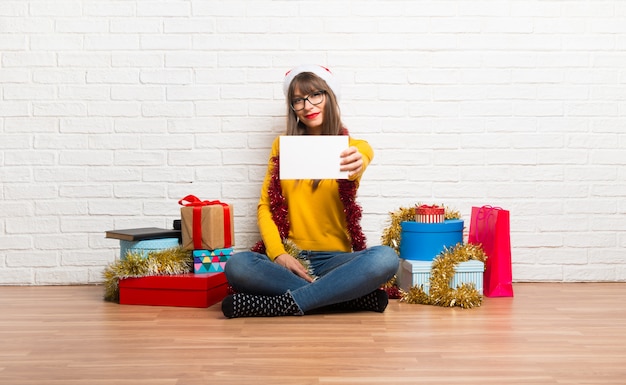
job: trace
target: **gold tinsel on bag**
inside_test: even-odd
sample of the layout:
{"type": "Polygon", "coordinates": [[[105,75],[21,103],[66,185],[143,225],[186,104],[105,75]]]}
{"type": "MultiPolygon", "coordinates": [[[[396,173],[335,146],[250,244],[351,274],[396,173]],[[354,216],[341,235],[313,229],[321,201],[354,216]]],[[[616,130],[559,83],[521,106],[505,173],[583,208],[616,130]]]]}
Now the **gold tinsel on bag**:
{"type": "MultiPolygon", "coordinates": [[[[472,283],[465,283],[454,289],[449,287],[449,283],[454,275],[457,264],[473,259],[485,262],[486,256],[480,246],[470,244],[464,245],[458,244],[451,249],[444,250],[433,262],[430,275],[430,285],[429,294],[426,294],[422,287],[414,286],[407,292],[401,290],[401,301],[414,304],[425,304],[449,307],[458,306],[462,308],[470,308],[480,306],[482,302],[482,296],[472,283]]],[[[401,239],[401,223],[407,221],[415,221],[415,207],[421,205],[419,202],[416,206],[410,207],[401,207],[396,211],[390,213],[390,225],[382,232],[381,243],[394,249],[398,255],[401,239]]],[[[441,205],[445,209],[444,216],[445,220],[461,218],[460,212],[441,205]]]]}
{"type": "Polygon", "coordinates": [[[433,261],[429,281],[430,283],[429,294],[425,293],[422,286],[415,285],[402,295],[401,301],[414,304],[424,304],[435,305],[445,307],[451,307],[458,306],[462,308],[471,308],[481,306],[483,296],[482,296],[473,283],[464,283],[454,288],[450,288],[450,281],[455,275],[455,268],[459,263],[471,260],[477,260],[484,263],[487,257],[479,245],[460,243],[450,249],[446,249],[438,256],[433,261]]]}
{"type": "Polygon", "coordinates": [[[177,247],[158,251],[150,251],[145,259],[141,253],[133,252],[129,252],[124,260],[118,260],[106,267],[103,273],[105,294],[104,299],[108,301],[119,302],[119,279],[164,275],[171,275],[188,273],[193,271],[193,259],[191,251],[184,250],[182,247],[177,247]]]}

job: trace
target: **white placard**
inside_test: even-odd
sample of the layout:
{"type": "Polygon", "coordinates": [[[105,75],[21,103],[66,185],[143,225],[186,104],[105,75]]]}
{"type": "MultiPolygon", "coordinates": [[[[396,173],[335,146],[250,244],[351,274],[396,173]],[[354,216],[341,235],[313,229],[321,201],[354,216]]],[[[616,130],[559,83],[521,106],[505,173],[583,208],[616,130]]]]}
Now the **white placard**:
{"type": "Polygon", "coordinates": [[[340,171],[340,155],[342,151],[348,148],[349,144],[348,136],[337,136],[318,135],[314,136],[280,136],[280,179],[348,179],[348,171],[340,171]]]}

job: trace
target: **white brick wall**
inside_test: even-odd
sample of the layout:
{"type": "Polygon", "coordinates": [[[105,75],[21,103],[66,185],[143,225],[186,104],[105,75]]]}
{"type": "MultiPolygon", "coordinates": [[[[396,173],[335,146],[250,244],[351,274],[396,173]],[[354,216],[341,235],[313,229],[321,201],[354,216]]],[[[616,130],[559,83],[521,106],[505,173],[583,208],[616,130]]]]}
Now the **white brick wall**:
{"type": "Polygon", "coordinates": [[[280,83],[286,70],[299,63],[314,62],[330,66],[343,83],[342,112],[353,135],[370,140],[377,155],[363,182],[359,198],[364,208],[364,225],[370,244],[378,244],[390,211],[419,202],[444,203],[462,212],[467,225],[472,205],[498,205],[510,210],[515,281],[626,281],[626,1],[538,0],[363,1],[89,0],[0,0],[0,284],[67,284],[100,282],[102,269],[117,257],[118,242],[103,238],[107,229],[146,226],[168,227],[179,214],[178,200],[187,194],[234,203],[236,214],[236,243],[241,250],[257,240],[255,207],[272,137],[283,131],[284,102],[280,83]]]}

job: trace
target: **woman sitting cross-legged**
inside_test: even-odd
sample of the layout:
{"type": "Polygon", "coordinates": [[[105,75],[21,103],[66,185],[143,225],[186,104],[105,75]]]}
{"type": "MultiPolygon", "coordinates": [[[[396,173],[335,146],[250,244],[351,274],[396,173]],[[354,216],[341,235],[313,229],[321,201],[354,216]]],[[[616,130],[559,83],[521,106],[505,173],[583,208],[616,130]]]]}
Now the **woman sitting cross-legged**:
{"type": "MultiPolygon", "coordinates": [[[[367,249],[360,224],[361,210],[355,200],[361,176],[373,158],[373,150],[366,141],[349,137],[349,146],[340,154],[341,171],[346,171],[349,178],[338,180],[280,180],[278,171],[280,151],[278,137],[274,140],[258,206],[257,217],[262,240],[251,251],[234,254],[226,264],[225,273],[230,284],[237,293],[226,297],[222,303],[222,311],[227,318],[246,317],[300,315],[315,311],[347,311],[362,310],[383,312],[388,304],[388,295],[380,287],[392,278],[397,271],[399,260],[394,250],[386,246],[374,246],[367,249]]],[[[341,121],[338,103],[338,83],[328,69],[315,65],[305,65],[293,69],[286,74],[283,87],[287,103],[287,135],[349,135],[341,121]]]]}

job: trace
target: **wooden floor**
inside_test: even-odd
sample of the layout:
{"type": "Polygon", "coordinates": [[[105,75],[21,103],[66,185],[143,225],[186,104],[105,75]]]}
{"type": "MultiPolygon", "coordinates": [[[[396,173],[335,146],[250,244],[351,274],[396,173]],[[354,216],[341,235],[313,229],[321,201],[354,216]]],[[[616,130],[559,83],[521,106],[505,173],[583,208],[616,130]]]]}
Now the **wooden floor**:
{"type": "Polygon", "coordinates": [[[468,310],[401,303],[393,299],[385,313],[359,313],[273,318],[224,319],[218,305],[205,309],[118,305],[102,301],[103,288],[99,286],[49,287],[0,287],[0,385],[142,384],[149,385],[218,384],[298,384],[622,384],[626,384],[626,283],[521,283],[515,285],[515,298],[486,298],[481,307],[468,310]]]}

